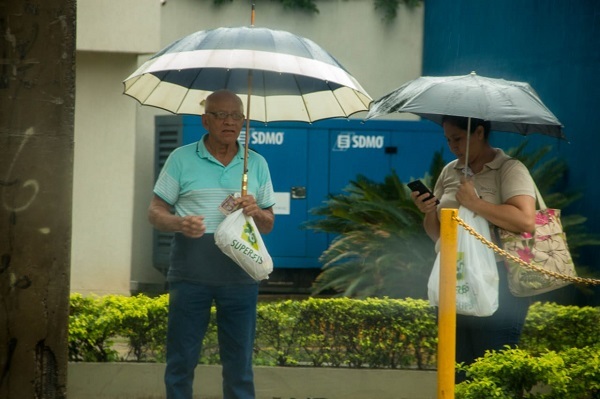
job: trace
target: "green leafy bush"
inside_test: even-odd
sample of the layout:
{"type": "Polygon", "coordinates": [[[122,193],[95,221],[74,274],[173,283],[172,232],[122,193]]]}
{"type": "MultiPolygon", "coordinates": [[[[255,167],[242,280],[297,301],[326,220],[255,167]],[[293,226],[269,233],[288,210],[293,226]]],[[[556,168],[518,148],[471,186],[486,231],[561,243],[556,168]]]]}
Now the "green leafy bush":
{"type": "Polygon", "coordinates": [[[457,399],[471,399],[494,398],[503,399],[526,398],[551,399],[589,399],[598,398],[600,394],[600,346],[594,347],[572,348],[560,353],[549,351],[538,355],[534,355],[522,349],[508,349],[496,352],[489,352],[470,366],[460,367],[467,372],[468,380],[457,385],[455,391],[457,399]]]}
{"type": "MultiPolygon", "coordinates": [[[[318,232],[335,234],[336,238],[320,257],[323,267],[312,288],[313,294],[333,291],[341,296],[357,298],[378,297],[403,298],[425,298],[428,277],[435,258],[434,245],[422,227],[423,216],[410,197],[410,191],[393,170],[391,175],[387,176],[382,183],[375,182],[363,176],[359,176],[344,189],[344,194],[330,195],[323,205],[310,211],[319,218],[307,222],[304,226],[318,232]]],[[[427,185],[430,178],[424,178],[427,185]]]]}
{"type": "Polygon", "coordinates": [[[136,361],[158,360],[159,361],[164,360],[163,352],[166,339],[166,330],[168,306],[168,295],[163,295],[156,298],[152,298],[142,295],[127,297],[115,295],[110,295],[105,298],[105,304],[113,307],[119,310],[119,326],[118,335],[127,339],[130,351],[136,361]]]}
{"type": "Polygon", "coordinates": [[[264,365],[286,366],[297,365],[299,358],[299,348],[300,330],[298,326],[300,315],[301,302],[293,300],[287,300],[267,303],[259,303],[257,311],[257,338],[255,348],[257,364],[264,365]]]}
{"type": "Polygon", "coordinates": [[[589,346],[600,345],[600,335],[597,330],[600,325],[600,308],[590,307],[565,306],[552,303],[537,303],[532,304],[529,310],[520,343],[520,347],[532,353],[542,353],[549,350],[554,351],[561,351],[571,348],[583,348],[589,346]]]}
{"type": "Polygon", "coordinates": [[[299,342],[302,346],[302,352],[306,355],[313,366],[338,366],[381,368],[405,368],[409,367],[430,368],[435,357],[437,338],[437,329],[433,309],[423,300],[374,299],[356,300],[345,298],[321,299],[312,298],[302,302],[298,327],[301,331],[299,342]]]}
{"type": "MultiPolygon", "coordinates": [[[[415,8],[421,4],[424,0],[374,0],[374,8],[381,11],[383,14],[383,20],[388,23],[393,21],[396,17],[401,4],[403,4],[409,9],[415,8]]],[[[315,0],[274,0],[280,3],[286,9],[303,11],[309,13],[319,13],[319,10],[315,0]]],[[[226,0],[212,0],[215,5],[219,6],[228,1],[226,0]]]]}
{"type": "MultiPolygon", "coordinates": [[[[409,299],[405,300],[383,299],[354,300],[346,298],[331,299],[312,298],[307,300],[260,302],[257,311],[257,329],[255,349],[255,364],[286,366],[309,364],[313,366],[391,368],[411,367],[431,368],[434,360],[437,338],[434,311],[425,301],[409,299]]],[[[164,361],[164,344],[166,340],[167,311],[168,295],[150,299],[141,295],[130,297],[111,295],[100,298],[72,294],[71,299],[71,310],[69,344],[69,357],[71,361],[112,361],[123,360],[133,354],[134,361],[164,361]],[[113,346],[117,338],[126,338],[129,347],[128,355],[120,358],[113,346]]],[[[213,308],[199,363],[217,365],[220,361],[219,356],[216,323],[216,310],[213,308]]]]}
{"type": "Polygon", "coordinates": [[[69,353],[69,360],[74,361],[102,362],[118,360],[118,354],[116,350],[112,348],[114,336],[115,338],[119,331],[119,326],[118,315],[116,318],[116,310],[110,306],[106,306],[103,299],[95,296],[85,297],[79,294],[72,294],[70,298],[69,331],[68,341],[69,353]]]}
{"type": "Polygon", "coordinates": [[[469,380],[456,386],[456,399],[503,398],[591,399],[600,397],[600,337],[597,330],[600,322],[600,309],[592,307],[579,307],[537,302],[530,307],[522,334],[520,348],[495,352],[490,352],[470,366],[461,366],[467,373],[469,380]]]}

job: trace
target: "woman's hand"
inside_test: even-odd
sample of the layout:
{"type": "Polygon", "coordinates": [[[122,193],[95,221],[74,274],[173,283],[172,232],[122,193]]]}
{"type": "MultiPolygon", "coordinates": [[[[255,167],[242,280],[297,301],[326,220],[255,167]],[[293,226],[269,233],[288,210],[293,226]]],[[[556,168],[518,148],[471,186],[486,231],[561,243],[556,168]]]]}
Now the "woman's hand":
{"type": "Polygon", "coordinates": [[[410,193],[410,195],[418,209],[425,214],[423,221],[423,226],[426,233],[434,242],[439,238],[440,230],[440,225],[437,213],[437,199],[433,196],[427,200],[430,194],[426,193],[419,195],[419,192],[415,191],[410,193]]]}
{"type": "Polygon", "coordinates": [[[465,207],[471,210],[475,207],[477,202],[482,201],[482,200],[478,195],[475,188],[472,178],[466,177],[468,178],[462,177],[461,179],[461,183],[456,194],[456,198],[459,203],[465,207]]]}
{"type": "Polygon", "coordinates": [[[410,195],[418,209],[423,213],[427,214],[428,213],[435,212],[437,209],[437,199],[433,196],[426,200],[430,194],[426,193],[419,195],[419,191],[413,191],[410,195]]]}
{"type": "Polygon", "coordinates": [[[504,229],[515,232],[532,232],[535,227],[535,199],[527,195],[519,195],[509,198],[505,203],[497,205],[487,202],[479,197],[475,189],[471,178],[462,178],[456,197],[459,203],[487,220],[491,223],[504,229]]]}

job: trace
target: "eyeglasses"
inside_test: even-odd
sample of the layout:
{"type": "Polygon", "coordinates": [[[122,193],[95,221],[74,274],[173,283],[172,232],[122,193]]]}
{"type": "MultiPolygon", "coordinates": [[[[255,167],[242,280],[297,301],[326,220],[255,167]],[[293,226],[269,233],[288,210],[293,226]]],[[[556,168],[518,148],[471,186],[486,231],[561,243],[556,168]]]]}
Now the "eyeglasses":
{"type": "Polygon", "coordinates": [[[223,120],[227,119],[230,115],[233,120],[238,121],[244,119],[244,115],[242,113],[236,112],[231,113],[223,112],[207,112],[205,113],[210,114],[216,118],[216,119],[223,120]]]}

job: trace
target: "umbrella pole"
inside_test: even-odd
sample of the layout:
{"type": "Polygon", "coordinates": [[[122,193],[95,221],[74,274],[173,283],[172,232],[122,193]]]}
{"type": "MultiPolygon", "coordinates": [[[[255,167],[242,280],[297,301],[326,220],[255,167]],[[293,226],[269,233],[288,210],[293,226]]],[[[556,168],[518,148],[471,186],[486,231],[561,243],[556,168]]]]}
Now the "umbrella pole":
{"type": "Polygon", "coordinates": [[[248,75],[248,91],[247,100],[246,123],[246,127],[244,145],[244,156],[243,171],[242,182],[241,195],[244,196],[247,194],[248,172],[248,152],[250,129],[250,107],[252,91],[252,70],[249,70],[248,75]]]}
{"type": "MultiPolygon", "coordinates": [[[[248,170],[248,148],[249,144],[250,124],[250,109],[252,85],[252,70],[249,70],[248,75],[248,87],[247,102],[246,121],[246,125],[244,145],[244,156],[243,171],[242,182],[241,195],[244,196],[247,194],[248,170]]],[[[255,13],[255,5],[253,1],[251,9],[251,26],[254,27],[255,13]]]]}
{"type": "Polygon", "coordinates": [[[468,117],[467,130],[467,143],[465,160],[464,175],[465,178],[468,177],[469,163],[469,150],[470,146],[471,132],[470,133],[471,127],[471,117],[468,117]]]}

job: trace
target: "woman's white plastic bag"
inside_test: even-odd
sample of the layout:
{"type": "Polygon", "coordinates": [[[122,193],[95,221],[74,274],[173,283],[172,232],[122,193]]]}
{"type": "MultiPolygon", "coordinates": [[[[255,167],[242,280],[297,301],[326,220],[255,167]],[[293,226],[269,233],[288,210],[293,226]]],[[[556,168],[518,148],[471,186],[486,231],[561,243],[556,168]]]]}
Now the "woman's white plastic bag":
{"type": "Polygon", "coordinates": [[[256,225],[252,217],[244,215],[241,208],[226,216],[217,228],[214,234],[215,242],[222,252],[234,261],[256,281],[266,280],[273,269],[273,262],[271,257],[268,252],[256,225]]]}
{"type": "MultiPolygon", "coordinates": [[[[462,226],[458,226],[457,265],[456,304],[456,312],[459,314],[483,317],[492,315],[498,309],[498,287],[499,277],[493,250],[484,244],[468,232],[462,226]]],[[[489,225],[486,220],[468,209],[461,206],[457,215],[482,236],[491,241],[489,225]]],[[[440,256],[438,252],[428,283],[428,297],[431,305],[439,306],[440,256]]]]}

